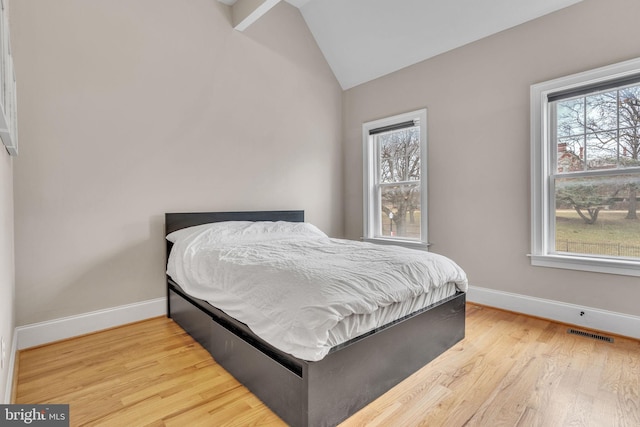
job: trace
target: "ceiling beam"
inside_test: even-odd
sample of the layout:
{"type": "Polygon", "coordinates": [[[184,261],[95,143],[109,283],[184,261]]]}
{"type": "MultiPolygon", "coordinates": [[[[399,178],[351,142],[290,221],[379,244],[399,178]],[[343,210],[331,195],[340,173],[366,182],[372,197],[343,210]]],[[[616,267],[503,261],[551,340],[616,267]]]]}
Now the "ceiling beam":
{"type": "Polygon", "coordinates": [[[232,22],[235,29],[239,31],[243,31],[265,14],[275,5],[281,1],[279,0],[237,0],[232,6],[232,22]]]}

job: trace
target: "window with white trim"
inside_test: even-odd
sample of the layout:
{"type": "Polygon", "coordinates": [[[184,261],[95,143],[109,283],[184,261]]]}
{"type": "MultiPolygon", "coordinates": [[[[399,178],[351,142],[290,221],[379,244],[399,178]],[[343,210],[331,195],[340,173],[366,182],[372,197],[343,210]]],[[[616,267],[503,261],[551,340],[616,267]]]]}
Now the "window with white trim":
{"type": "Polygon", "coordinates": [[[637,198],[640,188],[640,58],[633,60],[531,86],[532,178],[532,248],[531,259],[533,265],[628,275],[640,276],[640,223],[637,198]]]}
{"type": "Polygon", "coordinates": [[[364,168],[364,240],[401,244],[407,246],[427,247],[427,181],[426,168],[427,162],[426,109],[423,109],[369,122],[363,124],[364,168]]]}

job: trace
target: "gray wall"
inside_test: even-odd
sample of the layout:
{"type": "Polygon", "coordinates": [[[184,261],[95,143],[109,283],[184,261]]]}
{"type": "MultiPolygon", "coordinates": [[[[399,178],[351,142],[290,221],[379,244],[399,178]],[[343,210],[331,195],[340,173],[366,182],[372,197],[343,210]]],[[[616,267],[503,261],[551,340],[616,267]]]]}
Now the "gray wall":
{"type": "Polygon", "coordinates": [[[640,2],[632,0],[589,0],[342,93],[298,11],[283,1],[245,33],[234,32],[229,25],[229,8],[214,0],[129,0],[23,0],[12,4],[12,37],[19,87],[21,153],[13,164],[4,151],[0,156],[0,334],[10,335],[14,325],[28,324],[164,296],[162,214],[167,211],[304,208],[309,219],[331,235],[360,238],[362,227],[362,122],[422,107],[428,107],[430,235],[434,251],[453,257],[468,271],[472,285],[640,315],[638,278],[531,267],[526,255],[529,251],[529,90],[531,84],[638,56],[640,2]],[[15,222],[15,310],[13,247],[15,222]]]}
{"type": "Polygon", "coordinates": [[[635,0],[586,0],[578,4],[346,91],[343,96],[345,172],[345,230],[348,238],[359,238],[362,234],[362,150],[361,126],[364,122],[423,107],[428,108],[429,180],[429,228],[432,251],[450,256],[467,271],[472,285],[501,291],[554,300],[640,316],[640,285],[639,278],[536,267],[531,267],[527,255],[530,250],[529,88],[532,84],[640,56],[639,2],[635,0]]]}
{"type": "Polygon", "coordinates": [[[309,220],[331,235],[342,235],[341,90],[297,9],[283,1],[243,34],[230,28],[229,8],[214,0],[55,0],[22,0],[12,5],[12,36],[19,90],[21,152],[15,163],[16,323],[23,325],[156,298],[164,296],[163,213],[174,211],[279,209],[305,209],[309,220]]]}

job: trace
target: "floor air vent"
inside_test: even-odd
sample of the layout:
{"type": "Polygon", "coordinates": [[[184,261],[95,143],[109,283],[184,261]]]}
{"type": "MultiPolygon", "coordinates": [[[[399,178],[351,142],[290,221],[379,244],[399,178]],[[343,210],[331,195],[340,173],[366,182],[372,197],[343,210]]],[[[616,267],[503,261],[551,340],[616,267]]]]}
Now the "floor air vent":
{"type": "Polygon", "coordinates": [[[591,333],[574,329],[568,329],[568,333],[582,336],[595,339],[606,342],[613,343],[614,339],[610,337],[605,336],[591,333]]]}

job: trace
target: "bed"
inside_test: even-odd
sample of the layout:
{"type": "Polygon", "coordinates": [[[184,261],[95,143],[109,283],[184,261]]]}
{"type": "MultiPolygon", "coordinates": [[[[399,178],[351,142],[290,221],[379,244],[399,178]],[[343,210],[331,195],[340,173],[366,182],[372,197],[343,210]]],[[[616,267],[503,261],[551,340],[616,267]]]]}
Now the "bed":
{"type": "MultiPolygon", "coordinates": [[[[184,278],[171,269],[170,255],[174,245],[184,244],[173,239],[167,241],[167,314],[205,348],[209,351],[213,358],[287,423],[293,426],[334,426],[359,410],[464,338],[465,322],[465,287],[460,287],[435,301],[428,301],[418,309],[344,341],[344,336],[336,337],[338,344],[327,344],[317,353],[296,353],[284,344],[266,339],[261,330],[259,335],[244,322],[229,314],[234,312],[234,305],[225,300],[217,304],[206,295],[193,292],[193,284],[181,282],[184,278]],[[215,305],[224,306],[224,311],[215,305]]],[[[224,225],[248,222],[286,223],[288,227],[304,224],[304,211],[258,211],[254,212],[165,213],[165,230],[167,237],[186,232],[189,227],[220,223],[224,225]]]]}

